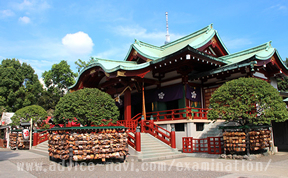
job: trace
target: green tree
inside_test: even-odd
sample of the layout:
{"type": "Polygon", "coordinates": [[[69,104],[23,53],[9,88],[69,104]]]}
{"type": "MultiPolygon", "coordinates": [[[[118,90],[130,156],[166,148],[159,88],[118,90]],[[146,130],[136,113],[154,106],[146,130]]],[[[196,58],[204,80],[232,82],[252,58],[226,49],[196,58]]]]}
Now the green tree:
{"type": "Polygon", "coordinates": [[[227,121],[232,121],[240,123],[241,125],[256,124],[271,124],[271,121],[282,122],[288,119],[288,113],[286,109],[286,104],[282,100],[282,98],[277,90],[267,82],[260,79],[252,78],[240,78],[225,83],[215,91],[210,100],[210,105],[212,109],[208,111],[208,118],[211,120],[223,119],[227,121]]]}
{"type": "Polygon", "coordinates": [[[75,82],[75,77],[79,76],[78,75],[78,74],[73,72],[70,68],[70,64],[69,66],[66,61],[62,60],[59,64],[54,64],[51,69],[52,70],[46,71],[42,74],[42,75],[45,85],[48,89],[48,91],[52,92],[53,93],[59,93],[61,97],[62,96],[63,96],[66,91],[67,91],[68,87],[74,84],[75,82]]]}
{"type": "Polygon", "coordinates": [[[31,105],[33,106],[28,106],[23,108],[16,111],[14,115],[11,119],[12,121],[12,125],[15,126],[20,125],[21,122],[29,122],[32,117],[33,124],[34,123],[38,124],[36,125],[41,125],[44,119],[46,119],[47,115],[47,112],[41,106],[35,105],[31,105]]]}
{"type": "Polygon", "coordinates": [[[60,99],[60,94],[57,92],[53,92],[53,89],[52,91],[46,90],[44,90],[41,95],[41,96],[38,100],[38,105],[39,105],[45,109],[46,111],[51,110],[50,112],[51,114],[51,111],[55,110],[55,107],[58,102],[60,99]]]}
{"type": "Polygon", "coordinates": [[[56,107],[54,115],[54,120],[56,124],[62,124],[66,122],[66,121],[75,117],[77,118],[77,122],[85,126],[91,126],[92,124],[97,125],[103,124],[107,124],[111,121],[112,122],[118,121],[119,113],[118,108],[115,104],[115,102],[110,95],[95,88],[86,88],[84,89],[78,90],[74,92],[66,94],[65,96],[61,98],[56,107]]]}
{"type": "Polygon", "coordinates": [[[0,68],[0,106],[2,106],[9,112],[14,112],[23,107],[31,105],[36,104],[38,99],[40,96],[43,89],[38,79],[38,77],[33,68],[25,63],[20,64],[19,60],[13,59],[6,59],[1,62],[0,68]]]}
{"type": "Polygon", "coordinates": [[[78,69],[78,73],[84,69],[84,68],[88,66],[94,62],[95,62],[94,58],[92,56],[89,61],[86,63],[87,62],[80,60],[82,59],[77,59],[79,60],[74,63],[78,66],[76,68],[78,69]]]}
{"type": "Polygon", "coordinates": [[[44,91],[38,101],[38,105],[42,106],[45,110],[55,110],[55,105],[59,102],[60,98],[61,97],[65,94],[69,86],[73,85],[75,82],[75,78],[78,74],[73,72],[70,68],[70,64],[69,66],[66,61],[62,60],[59,64],[54,64],[51,69],[52,70],[46,71],[42,74],[42,76],[47,90],[44,91]]]}

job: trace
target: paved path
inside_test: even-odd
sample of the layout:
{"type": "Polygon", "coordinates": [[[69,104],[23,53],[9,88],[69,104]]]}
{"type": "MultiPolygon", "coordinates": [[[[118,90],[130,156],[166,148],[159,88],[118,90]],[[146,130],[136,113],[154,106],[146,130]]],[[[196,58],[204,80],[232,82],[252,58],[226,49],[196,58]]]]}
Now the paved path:
{"type": "Polygon", "coordinates": [[[176,166],[178,170],[183,170],[187,169],[191,170],[200,169],[198,170],[216,171],[225,172],[231,174],[221,177],[226,178],[233,178],[237,177],[246,178],[254,178],[258,177],[261,178],[288,177],[288,153],[281,152],[276,155],[262,157],[252,161],[236,160],[219,159],[190,157],[181,158],[176,160],[167,160],[159,162],[154,162],[162,165],[164,161],[166,165],[170,165],[172,164],[176,166]]]}
{"type": "Polygon", "coordinates": [[[67,166],[62,166],[62,163],[50,162],[47,156],[34,153],[26,150],[27,151],[15,150],[17,151],[1,150],[0,148],[0,177],[52,177],[83,177],[87,178],[92,177],[160,177],[198,177],[216,177],[229,178],[240,177],[244,178],[249,177],[258,178],[288,177],[288,152],[281,152],[273,156],[265,156],[253,161],[239,161],[208,158],[188,157],[171,160],[160,161],[156,162],[136,162],[130,157],[126,163],[108,162],[107,164],[83,162],[73,167],[67,166]]]}

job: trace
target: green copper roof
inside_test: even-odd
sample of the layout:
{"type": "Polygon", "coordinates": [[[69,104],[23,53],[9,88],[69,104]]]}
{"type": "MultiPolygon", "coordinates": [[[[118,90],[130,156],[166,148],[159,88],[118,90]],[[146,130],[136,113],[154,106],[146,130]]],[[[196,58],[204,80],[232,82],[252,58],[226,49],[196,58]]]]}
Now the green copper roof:
{"type": "Polygon", "coordinates": [[[245,125],[243,126],[219,126],[218,129],[255,129],[266,128],[273,127],[270,125],[245,125]]]}
{"type": "Polygon", "coordinates": [[[286,70],[288,70],[287,66],[285,65],[278,52],[275,48],[272,47],[271,42],[272,41],[270,41],[266,43],[249,49],[235,53],[217,58],[225,61],[229,64],[233,64],[242,62],[253,57],[256,60],[266,60],[270,58],[271,58],[275,53],[286,70]]]}
{"type": "Polygon", "coordinates": [[[94,62],[81,71],[79,76],[85,71],[91,68],[96,67],[100,67],[107,73],[116,72],[114,71],[121,70],[136,70],[144,68],[150,65],[150,63],[146,62],[148,63],[137,64],[137,62],[135,61],[121,61],[102,59],[98,58],[94,58],[94,62]]]}
{"type": "Polygon", "coordinates": [[[86,67],[80,72],[76,81],[75,84],[67,88],[70,89],[76,86],[81,75],[86,71],[94,67],[100,67],[107,73],[111,73],[120,70],[137,70],[142,69],[149,66],[151,64],[148,62],[139,64],[138,65],[136,61],[119,61],[103,59],[98,58],[94,58],[94,62],[90,64],[90,65],[86,67]]]}
{"type": "Polygon", "coordinates": [[[122,126],[98,126],[96,127],[92,126],[88,126],[86,127],[69,127],[57,128],[53,127],[55,128],[48,129],[48,131],[52,131],[65,130],[94,130],[109,129],[127,129],[126,127],[122,126]]]}
{"type": "Polygon", "coordinates": [[[241,63],[243,64],[237,63],[229,64],[212,70],[203,72],[197,74],[189,75],[190,80],[191,79],[195,79],[210,75],[212,75],[223,72],[228,71],[235,69],[244,67],[249,66],[255,66],[253,65],[257,63],[256,61],[250,61],[252,62],[241,63]]]}
{"type": "Polygon", "coordinates": [[[164,57],[174,53],[187,46],[188,45],[196,49],[201,47],[207,43],[209,41],[216,35],[219,39],[223,46],[229,55],[229,52],[220,38],[216,30],[213,29],[212,24],[191,34],[183,37],[181,38],[159,47],[137,40],[135,40],[134,44],[132,44],[129,50],[125,59],[126,61],[132,49],[134,49],[140,54],[143,56],[152,60],[156,60],[164,57]]]}
{"type": "Polygon", "coordinates": [[[95,58],[95,61],[81,71],[76,82],[73,86],[69,87],[69,89],[73,88],[77,84],[80,77],[84,72],[94,67],[101,67],[105,73],[111,73],[120,70],[137,70],[145,68],[157,63],[165,60],[180,52],[182,53],[186,50],[190,51],[196,54],[197,53],[205,59],[217,61],[224,63],[226,65],[216,69],[209,71],[203,72],[196,75],[203,75],[208,72],[211,74],[233,69],[236,68],[255,64],[259,60],[266,60],[270,58],[275,54],[277,55],[285,69],[287,74],[288,69],[282,60],[276,49],[271,46],[271,42],[266,43],[256,47],[232,54],[230,54],[221,40],[217,31],[213,29],[212,24],[195,32],[189,35],[183,37],[177,40],[171,42],[162,46],[156,46],[137,40],[131,45],[126,57],[125,57],[124,61],[120,61],[110,60],[95,58]],[[217,58],[218,57],[213,57],[203,52],[197,50],[211,40],[215,36],[217,36],[228,55],[217,58]],[[128,57],[131,53],[133,49],[143,56],[147,58],[152,60],[152,61],[139,64],[135,61],[127,61],[128,57]]]}
{"type": "Polygon", "coordinates": [[[257,59],[262,60],[266,60],[273,56],[274,53],[276,49],[271,46],[271,41],[266,43],[253,48],[252,48],[242,51],[228,55],[220,57],[219,58],[224,60],[228,62],[229,63],[237,63],[243,61],[252,57],[254,57],[257,59]]]}
{"type": "Polygon", "coordinates": [[[189,79],[194,79],[205,76],[219,73],[239,68],[247,66],[251,66],[253,68],[254,64],[257,64],[257,60],[266,60],[270,58],[276,53],[285,69],[288,70],[287,66],[284,63],[281,58],[276,49],[271,46],[271,41],[264,44],[242,51],[228,55],[220,57],[217,59],[221,59],[227,63],[227,65],[208,71],[203,72],[196,74],[191,75],[189,79]],[[252,59],[252,61],[250,60],[248,59],[252,59]]]}

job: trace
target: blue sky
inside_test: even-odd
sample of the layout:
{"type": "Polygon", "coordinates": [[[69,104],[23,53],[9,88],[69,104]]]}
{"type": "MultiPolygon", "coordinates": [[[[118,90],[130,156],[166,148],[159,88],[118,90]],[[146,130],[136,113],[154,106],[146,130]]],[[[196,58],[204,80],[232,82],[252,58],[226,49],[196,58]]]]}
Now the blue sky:
{"type": "Polygon", "coordinates": [[[83,0],[12,0],[8,1],[0,0],[0,59],[16,58],[31,65],[40,78],[44,70],[50,70],[53,64],[58,63],[62,60],[67,60],[72,70],[77,71],[74,62],[78,59],[88,61],[90,56],[108,59],[123,60],[135,38],[154,45],[164,45],[166,32],[165,21],[165,12],[169,12],[169,30],[171,37],[171,41],[200,29],[212,23],[228,49],[232,53],[247,49],[267,42],[272,40],[272,46],[276,48],[284,61],[288,54],[288,0],[270,0],[236,1],[232,0],[222,1],[202,1],[180,1],[140,1],[136,0],[126,1],[105,0],[101,1],[83,0]]]}

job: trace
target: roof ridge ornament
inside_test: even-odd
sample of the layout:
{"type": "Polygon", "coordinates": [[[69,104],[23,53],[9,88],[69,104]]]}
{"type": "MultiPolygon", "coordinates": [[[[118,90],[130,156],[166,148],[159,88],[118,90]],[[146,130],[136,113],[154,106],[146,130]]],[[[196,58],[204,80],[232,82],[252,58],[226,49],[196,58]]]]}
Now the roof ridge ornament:
{"type": "Polygon", "coordinates": [[[213,23],[209,24],[211,25],[208,25],[206,32],[206,35],[212,28],[213,30],[213,23]]]}
{"type": "Polygon", "coordinates": [[[135,43],[141,47],[140,41],[137,39],[135,39],[135,43]]]}
{"type": "Polygon", "coordinates": [[[270,41],[266,43],[266,49],[264,50],[268,51],[268,49],[272,47],[271,43],[273,42],[271,41],[270,41]]]}

